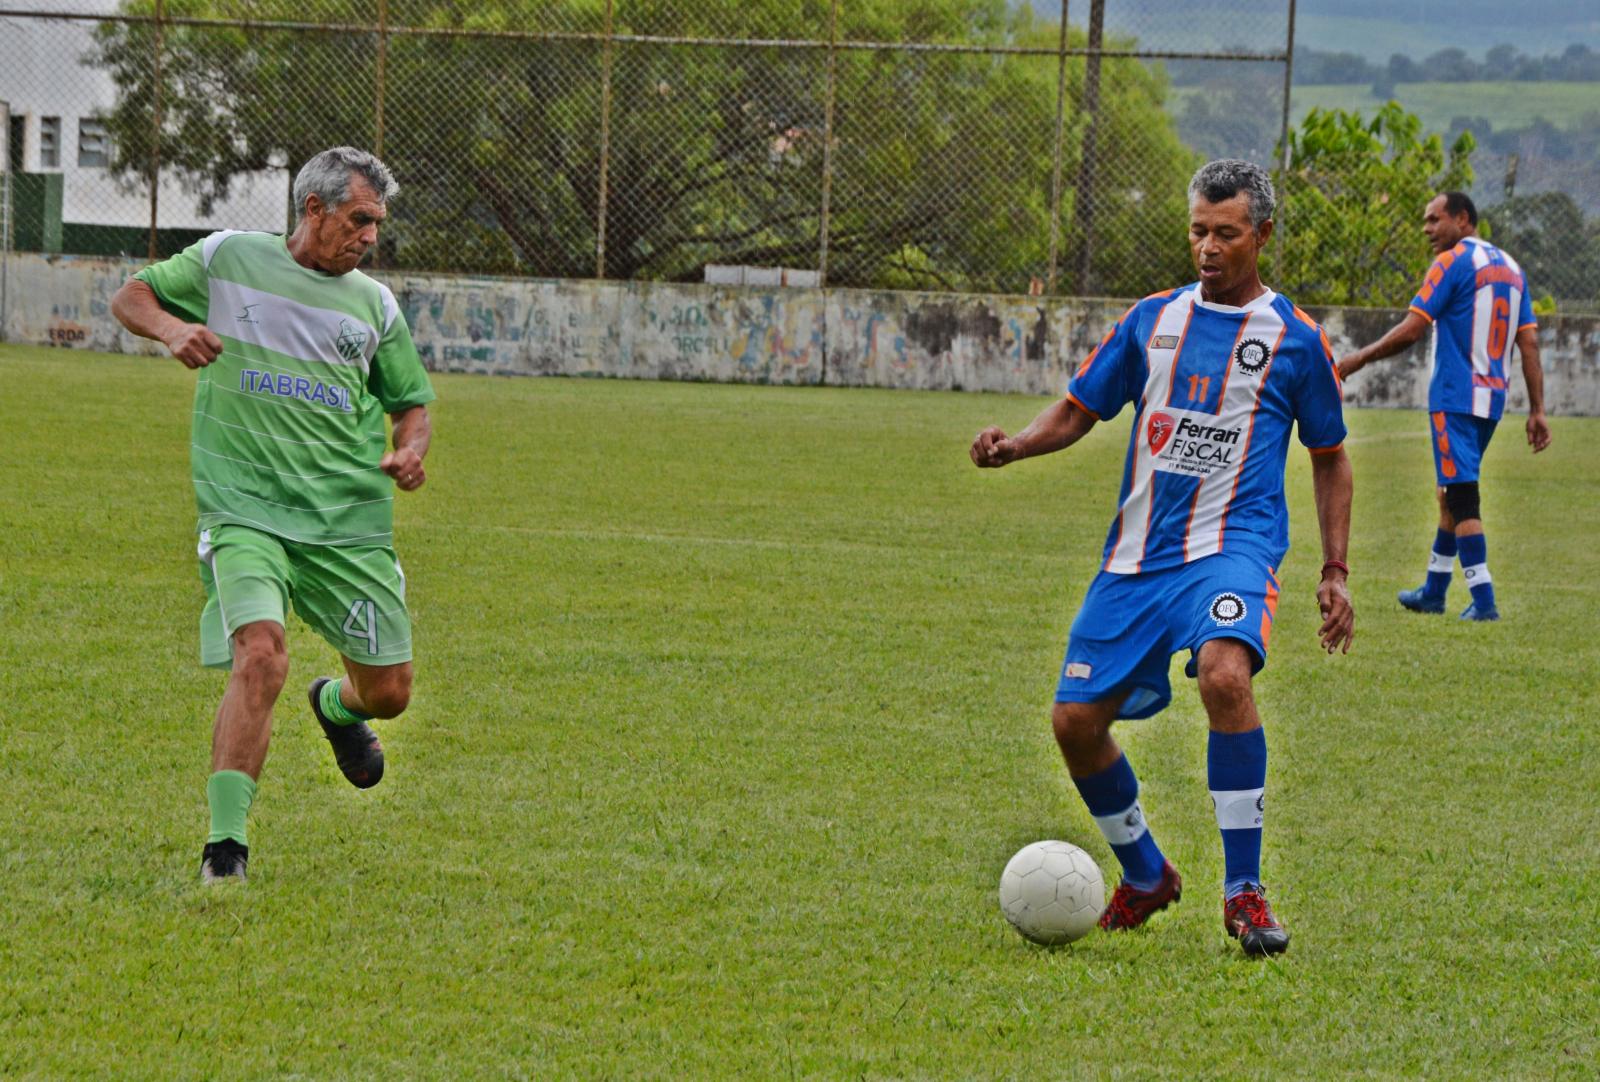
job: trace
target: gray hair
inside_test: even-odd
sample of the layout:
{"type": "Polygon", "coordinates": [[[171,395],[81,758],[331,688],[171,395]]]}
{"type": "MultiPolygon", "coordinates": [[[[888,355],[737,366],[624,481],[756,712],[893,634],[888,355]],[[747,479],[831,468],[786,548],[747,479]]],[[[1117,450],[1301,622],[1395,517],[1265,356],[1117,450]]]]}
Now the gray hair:
{"type": "Polygon", "coordinates": [[[358,175],[367,181],[377,194],[380,203],[384,203],[398,192],[399,186],[386,166],[373,154],[348,146],[338,146],[319,152],[306,162],[297,175],[292,188],[297,217],[304,217],[307,197],[314,194],[330,209],[348,201],[352,175],[358,175]]]}
{"type": "Polygon", "coordinates": [[[1223,202],[1243,191],[1247,194],[1252,225],[1258,228],[1264,222],[1271,218],[1275,208],[1275,193],[1268,171],[1253,163],[1237,159],[1222,159],[1209,162],[1196,171],[1187,189],[1191,198],[1197,195],[1212,203],[1223,202]]]}

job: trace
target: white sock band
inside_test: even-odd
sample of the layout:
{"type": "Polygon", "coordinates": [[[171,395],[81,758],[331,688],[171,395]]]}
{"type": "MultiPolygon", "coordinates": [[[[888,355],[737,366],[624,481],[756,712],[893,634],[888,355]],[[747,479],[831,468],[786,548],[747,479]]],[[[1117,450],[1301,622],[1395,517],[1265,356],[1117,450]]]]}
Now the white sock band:
{"type": "Polygon", "coordinates": [[[1228,791],[1211,791],[1218,827],[1223,830],[1248,829],[1261,829],[1264,818],[1264,788],[1248,790],[1228,791]]]}
{"type": "Polygon", "coordinates": [[[1486,562],[1472,567],[1463,568],[1464,579],[1469,587],[1487,585],[1492,582],[1486,562]]]}
{"type": "Polygon", "coordinates": [[[1451,574],[1455,560],[1454,555],[1445,555],[1435,551],[1431,551],[1428,569],[1429,573],[1440,573],[1451,574]]]}
{"type": "Polygon", "coordinates": [[[1137,800],[1121,812],[1104,816],[1094,816],[1095,821],[1109,845],[1125,845],[1134,843],[1148,832],[1142,808],[1137,800]]]}

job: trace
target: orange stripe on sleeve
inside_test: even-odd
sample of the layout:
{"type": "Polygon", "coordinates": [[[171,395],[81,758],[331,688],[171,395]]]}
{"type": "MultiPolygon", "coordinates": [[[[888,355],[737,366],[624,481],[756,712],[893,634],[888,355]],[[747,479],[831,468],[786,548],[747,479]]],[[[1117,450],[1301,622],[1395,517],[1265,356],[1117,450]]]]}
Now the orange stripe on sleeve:
{"type": "Polygon", "coordinates": [[[1308,448],[1311,455],[1319,455],[1335,453],[1343,449],[1343,441],[1342,443],[1333,446],[1320,448],[1308,448]]]}
{"type": "Polygon", "coordinates": [[[1522,330],[1532,328],[1537,329],[1538,325],[1536,322],[1530,322],[1519,325],[1517,329],[1519,333],[1522,330]]]}
{"type": "Polygon", "coordinates": [[[1064,397],[1076,407],[1097,421],[1100,420],[1100,415],[1069,392],[1064,397]]]}
{"type": "Polygon", "coordinates": [[[1418,306],[1414,304],[1409,306],[1409,311],[1417,314],[1421,316],[1431,324],[1435,321],[1433,316],[1418,306]]]}

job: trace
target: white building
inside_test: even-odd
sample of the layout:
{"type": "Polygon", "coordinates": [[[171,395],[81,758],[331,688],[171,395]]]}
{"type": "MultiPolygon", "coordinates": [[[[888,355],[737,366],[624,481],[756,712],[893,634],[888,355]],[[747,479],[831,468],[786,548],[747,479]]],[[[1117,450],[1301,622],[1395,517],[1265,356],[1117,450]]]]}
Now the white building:
{"type": "MultiPolygon", "coordinates": [[[[62,176],[62,221],[72,223],[148,228],[150,221],[150,195],[145,184],[130,190],[117,183],[106,168],[109,149],[105,128],[97,117],[111,110],[117,91],[109,74],[84,63],[94,50],[94,22],[73,20],[45,20],[13,16],[0,18],[0,102],[9,107],[4,158],[0,167],[15,172],[59,172],[62,176]]],[[[221,227],[283,231],[289,212],[289,176],[286,170],[271,170],[236,179],[228,201],[216,203],[209,215],[200,215],[196,198],[183,190],[175,177],[163,176],[157,194],[159,227],[193,229],[221,227]]],[[[12,10],[112,12],[115,0],[10,0],[3,6],[12,10]]]]}

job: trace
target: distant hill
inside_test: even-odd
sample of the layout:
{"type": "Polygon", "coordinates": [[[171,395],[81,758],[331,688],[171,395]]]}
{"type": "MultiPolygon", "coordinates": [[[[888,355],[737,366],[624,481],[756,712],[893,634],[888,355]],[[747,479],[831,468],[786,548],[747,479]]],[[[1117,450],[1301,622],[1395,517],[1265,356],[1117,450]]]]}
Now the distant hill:
{"type": "MultiPolygon", "coordinates": [[[[1576,41],[1600,49],[1600,0],[1300,0],[1297,6],[1297,44],[1326,51],[1354,52],[1374,62],[1386,62],[1396,52],[1419,59],[1443,48],[1458,47],[1479,58],[1493,45],[1507,42],[1526,54],[1558,53],[1576,41]]],[[[1281,50],[1287,32],[1287,0],[1223,0],[1180,3],[1175,0],[1106,0],[1107,24],[1111,31],[1135,34],[1146,47],[1161,49],[1217,49],[1241,46],[1258,51],[1281,50]]],[[[1056,19],[1061,9],[1058,0],[1021,0],[1045,18],[1056,19]]],[[[1089,0],[1071,0],[1071,22],[1083,26],[1088,16],[1089,0]]]]}

